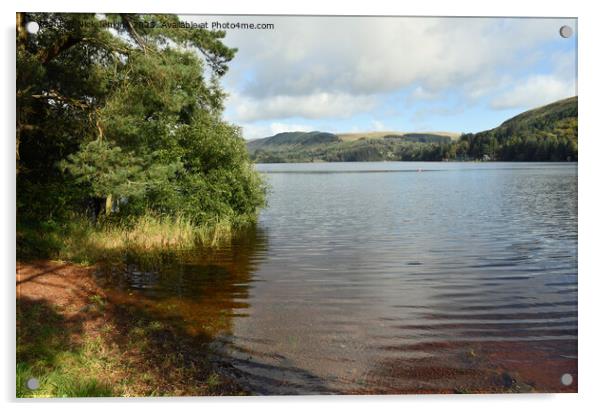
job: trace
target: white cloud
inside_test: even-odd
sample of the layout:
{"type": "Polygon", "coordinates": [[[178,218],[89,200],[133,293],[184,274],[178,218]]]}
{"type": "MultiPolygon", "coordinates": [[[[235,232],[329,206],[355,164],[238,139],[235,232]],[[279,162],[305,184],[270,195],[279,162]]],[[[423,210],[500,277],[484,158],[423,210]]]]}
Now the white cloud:
{"type": "Polygon", "coordinates": [[[433,100],[440,96],[439,95],[438,93],[430,90],[425,89],[423,86],[417,86],[412,92],[409,97],[410,101],[421,100],[433,100]]]}
{"type": "Polygon", "coordinates": [[[502,66],[519,68],[524,64],[533,63],[528,59],[533,53],[523,53],[535,44],[545,40],[563,41],[558,35],[559,21],[550,19],[418,18],[290,17],[245,17],[251,21],[259,19],[274,22],[277,28],[273,31],[229,31],[225,41],[239,48],[238,58],[255,68],[255,76],[244,84],[246,94],[256,96],[291,95],[321,92],[373,93],[394,90],[417,82],[433,91],[489,74],[502,66]]]}
{"type": "MultiPolygon", "coordinates": [[[[275,30],[228,30],[225,43],[239,50],[224,81],[227,91],[236,96],[227,101],[227,106],[233,121],[242,122],[291,118],[341,118],[361,113],[370,114],[384,104],[386,97],[401,91],[410,91],[406,104],[418,101],[435,101],[451,91],[470,102],[510,89],[526,73],[537,74],[536,66],[551,55],[539,46],[569,41],[558,36],[558,28],[564,24],[574,25],[575,21],[567,19],[470,18],[346,17],[230,16],[226,17],[186,16],[187,20],[231,21],[254,23],[274,23],[275,30]]],[[[574,72],[574,52],[558,56],[558,66],[567,72],[574,72]]]]}
{"type": "Polygon", "coordinates": [[[310,119],[329,118],[344,118],[360,112],[372,109],[376,103],[376,99],[371,96],[361,96],[338,93],[330,93],[323,92],[306,95],[280,95],[269,98],[257,99],[234,93],[230,96],[227,104],[231,106],[234,119],[240,121],[247,122],[265,119],[279,119],[293,117],[301,117],[310,119]]]}
{"type": "Polygon", "coordinates": [[[570,79],[562,79],[553,75],[536,75],[528,78],[502,94],[498,97],[492,100],[490,106],[495,109],[524,108],[531,108],[547,104],[560,99],[576,95],[575,81],[570,79]]]}

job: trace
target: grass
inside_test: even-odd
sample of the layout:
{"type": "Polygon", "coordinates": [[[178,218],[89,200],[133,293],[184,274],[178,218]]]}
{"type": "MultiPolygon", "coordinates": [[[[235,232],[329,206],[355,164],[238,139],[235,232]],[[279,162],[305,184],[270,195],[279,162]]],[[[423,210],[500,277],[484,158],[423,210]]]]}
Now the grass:
{"type": "MultiPolygon", "coordinates": [[[[198,340],[188,341],[188,348],[183,348],[188,338],[175,324],[168,324],[127,308],[117,317],[96,312],[87,312],[76,321],[69,319],[55,308],[41,300],[24,300],[18,305],[17,318],[18,323],[16,381],[16,398],[82,397],[113,397],[230,394],[242,394],[240,390],[215,372],[207,359],[208,352],[198,340]],[[96,322],[97,326],[83,326],[84,318],[101,320],[96,322]],[[29,389],[27,382],[33,378],[37,379],[39,386],[35,389],[29,389]],[[195,360],[189,359],[188,349],[194,350],[192,356],[195,360]]],[[[93,296],[92,300],[105,302],[93,296]]]]}
{"type": "MultiPolygon", "coordinates": [[[[194,337],[187,334],[185,327],[175,317],[165,321],[154,317],[153,313],[142,311],[129,306],[117,306],[105,298],[100,289],[84,299],[77,308],[56,305],[51,294],[45,299],[29,299],[23,295],[17,301],[17,397],[80,397],[238,394],[243,393],[236,385],[216,374],[209,362],[205,336],[194,337]],[[38,380],[40,386],[32,391],[26,384],[32,377],[38,380]]],[[[134,258],[139,265],[161,264],[199,246],[208,247],[220,245],[231,240],[237,227],[245,222],[220,221],[200,226],[184,218],[163,218],[148,214],[134,221],[94,224],[86,218],[77,217],[62,225],[49,223],[42,227],[17,227],[18,260],[47,258],[74,263],[79,265],[124,263],[134,258]]]]}
{"type": "Polygon", "coordinates": [[[17,342],[16,397],[102,397],[116,395],[107,383],[102,381],[100,370],[110,369],[114,362],[106,353],[106,347],[102,338],[85,338],[79,342],[72,341],[72,334],[83,335],[81,325],[76,323],[67,323],[64,316],[59,309],[39,300],[19,301],[17,312],[17,342]],[[39,387],[34,390],[28,388],[27,383],[33,377],[39,382],[39,387]]]}
{"type": "Polygon", "coordinates": [[[17,228],[17,241],[18,259],[25,260],[36,258],[48,258],[59,261],[71,262],[85,266],[100,262],[123,261],[126,257],[134,256],[146,259],[161,259],[184,250],[190,250],[200,246],[211,247],[218,246],[231,240],[236,229],[248,223],[250,219],[245,217],[234,221],[225,220],[209,222],[201,225],[195,224],[189,219],[181,217],[163,217],[147,214],[132,221],[122,222],[107,222],[95,224],[87,218],[75,216],[69,222],[60,224],[49,223],[33,227],[22,226],[17,228]]]}
{"type": "Polygon", "coordinates": [[[67,369],[62,366],[56,368],[48,372],[42,372],[34,370],[24,363],[17,364],[17,389],[16,396],[19,398],[46,398],[63,397],[67,398],[74,397],[110,397],[115,396],[115,392],[108,386],[91,377],[82,377],[81,373],[77,372],[81,369],[67,369]],[[32,390],[27,387],[27,381],[31,378],[35,378],[38,380],[39,388],[32,390]]]}
{"type": "Polygon", "coordinates": [[[92,307],[100,312],[104,312],[106,305],[106,301],[99,295],[94,295],[89,298],[91,304],[91,308],[92,307]]]}
{"type": "Polygon", "coordinates": [[[66,238],[58,258],[82,263],[102,261],[113,256],[138,255],[151,255],[158,252],[162,253],[175,252],[203,245],[216,246],[219,242],[230,239],[232,232],[232,225],[224,222],[219,222],[212,225],[199,226],[184,218],[159,218],[147,215],[138,219],[132,224],[106,224],[100,227],[96,227],[88,222],[79,222],[80,229],[75,231],[72,236],[66,238]]]}

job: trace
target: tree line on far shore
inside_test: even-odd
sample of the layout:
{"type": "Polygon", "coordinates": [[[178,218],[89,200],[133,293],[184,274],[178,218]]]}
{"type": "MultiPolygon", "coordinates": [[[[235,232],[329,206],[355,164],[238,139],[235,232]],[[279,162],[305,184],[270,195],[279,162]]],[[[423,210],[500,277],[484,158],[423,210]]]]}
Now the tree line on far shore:
{"type": "Polygon", "coordinates": [[[429,141],[423,142],[402,138],[361,138],[354,141],[327,141],[309,145],[279,144],[254,144],[259,147],[251,152],[251,158],[258,163],[301,162],[324,161],[328,162],[349,161],[578,161],[578,132],[577,97],[572,97],[521,114],[505,122],[497,128],[477,133],[462,134],[455,142],[449,137],[442,141],[433,142],[429,141]]]}

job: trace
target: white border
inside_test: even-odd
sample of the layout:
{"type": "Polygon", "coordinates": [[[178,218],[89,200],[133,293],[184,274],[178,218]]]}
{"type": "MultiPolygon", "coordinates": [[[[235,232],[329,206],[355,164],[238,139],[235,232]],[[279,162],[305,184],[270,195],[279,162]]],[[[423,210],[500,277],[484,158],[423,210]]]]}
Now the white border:
{"type": "Polygon", "coordinates": [[[0,66],[2,136],[2,188],[4,201],[0,201],[1,215],[3,278],[4,337],[0,339],[2,347],[1,399],[11,409],[18,407],[43,407],[50,410],[78,409],[84,406],[93,410],[106,408],[107,404],[94,400],[74,400],[14,402],[14,264],[15,160],[14,156],[15,86],[15,52],[14,29],[16,11],[153,12],[187,14],[299,14],[378,15],[498,16],[579,17],[579,25],[579,243],[579,394],[549,395],[415,396],[319,397],[202,398],[110,400],[110,407],[121,408],[139,406],[152,410],[162,410],[171,404],[184,408],[239,409],[249,410],[282,409],[292,410],[323,406],[340,409],[363,409],[370,406],[385,409],[407,408],[464,410],[469,409],[507,410],[511,408],[538,408],[564,411],[575,406],[591,407],[600,401],[599,375],[600,353],[597,349],[600,323],[599,295],[601,271],[597,260],[598,235],[601,231],[597,200],[601,188],[599,166],[602,155],[600,124],[600,50],[602,15],[595,10],[593,1],[551,1],[527,3],[523,0],[507,0],[500,2],[461,0],[446,1],[424,0],[409,2],[373,0],[353,4],[348,1],[305,0],[294,3],[282,1],[245,0],[233,1],[222,0],[210,3],[179,0],[160,1],[152,0],[136,3],[117,0],[89,3],[55,0],[51,2],[24,0],[12,7],[2,3],[3,62],[0,66]]]}

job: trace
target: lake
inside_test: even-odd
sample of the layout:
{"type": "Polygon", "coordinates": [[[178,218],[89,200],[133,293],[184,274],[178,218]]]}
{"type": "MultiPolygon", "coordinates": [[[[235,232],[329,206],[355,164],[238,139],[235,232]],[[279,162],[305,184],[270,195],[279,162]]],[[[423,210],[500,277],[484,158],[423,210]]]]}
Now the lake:
{"type": "Polygon", "coordinates": [[[117,283],[115,289],[147,299],[160,308],[176,312],[191,333],[205,333],[245,387],[261,394],[577,391],[577,165],[573,163],[445,163],[392,162],[367,163],[257,164],[271,186],[267,204],[256,226],[219,250],[198,250],[174,266],[153,273],[131,268],[117,283]],[[572,376],[572,384],[561,383],[564,374],[572,376]]]}

